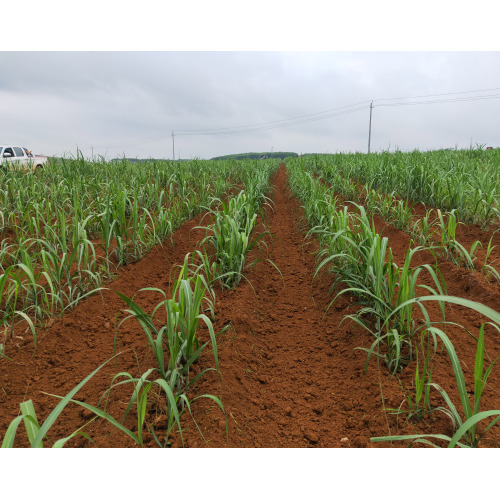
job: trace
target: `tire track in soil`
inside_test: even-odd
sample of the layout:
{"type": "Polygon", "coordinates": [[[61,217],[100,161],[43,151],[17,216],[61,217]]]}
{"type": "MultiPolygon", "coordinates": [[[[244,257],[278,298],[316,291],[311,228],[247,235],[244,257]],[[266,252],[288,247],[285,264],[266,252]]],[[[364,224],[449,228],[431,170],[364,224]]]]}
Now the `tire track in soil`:
{"type": "MultiPolygon", "coordinates": [[[[276,236],[267,256],[277,265],[283,275],[284,285],[278,272],[267,262],[258,263],[247,275],[254,289],[243,280],[237,288],[218,297],[216,308],[217,330],[231,321],[234,328],[219,341],[219,358],[222,381],[209,374],[199,385],[197,392],[218,395],[224,404],[229,426],[229,438],[226,443],[224,419],[219,409],[207,400],[198,400],[192,407],[194,417],[208,442],[203,441],[188,415],[184,415],[184,444],[193,447],[368,447],[370,437],[388,434],[387,418],[383,410],[376,363],[371,363],[367,377],[364,373],[365,353],[354,348],[360,345],[368,346],[371,341],[366,335],[354,334],[353,325],[348,321],[340,324],[350,300],[348,296],[339,297],[325,317],[325,311],[333,297],[330,293],[331,278],[324,274],[313,281],[316,264],[314,252],[320,247],[314,238],[305,244],[304,231],[299,222],[303,215],[299,201],[292,196],[288,186],[286,168],[282,165],[273,180],[273,194],[274,210],[270,212],[265,226],[276,236]]],[[[384,380],[385,405],[398,406],[403,398],[396,380],[384,380]]],[[[173,445],[182,446],[178,434],[173,445]]]]}

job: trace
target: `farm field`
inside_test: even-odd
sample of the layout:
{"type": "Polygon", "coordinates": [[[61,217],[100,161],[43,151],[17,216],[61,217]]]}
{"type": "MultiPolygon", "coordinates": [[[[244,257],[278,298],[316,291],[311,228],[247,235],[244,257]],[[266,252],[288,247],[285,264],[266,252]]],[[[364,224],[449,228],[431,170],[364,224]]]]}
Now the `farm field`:
{"type": "MultiPolygon", "coordinates": [[[[461,151],[452,158],[466,174],[459,180],[463,189],[447,188],[420,172],[421,191],[401,191],[395,181],[389,188],[359,174],[376,168],[355,169],[357,157],[312,158],[239,162],[202,162],[131,167],[125,164],[114,172],[82,160],[29,179],[10,177],[2,199],[2,265],[3,355],[0,359],[0,436],[5,446],[53,445],[66,436],[65,447],[407,447],[413,440],[371,441],[376,437],[408,435],[439,435],[415,446],[445,446],[466,419],[477,427],[464,426],[458,445],[500,447],[500,424],[484,430],[500,415],[500,365],[493,364],[500,355],[500,273],[499,207],[497,158],[485,151],[468,159],[461,151]],[[105,362],[52,421],[49,415],[62,398],[105,362]],[[83,173],[96,180],[100,170],[106,179],[87,198],[83,173]],[[30,193],[30,188],[39,198],[15,203],[16,193],[30,193]],[[450,195],[441,204],[432,187],[450,195]],[[61,212],[57,208],[56,189],[61,189],[61,212]],[[111,175],[123,176],[123,187],[111,175]]],[[[374,154],[365,158],[387,170],[391,157],[374,154]]],[[[422,165],[440,165],[422,152],[422,165]]],[[[410,154],[396,153],[396,161],[409,162],[410,154]]]]}

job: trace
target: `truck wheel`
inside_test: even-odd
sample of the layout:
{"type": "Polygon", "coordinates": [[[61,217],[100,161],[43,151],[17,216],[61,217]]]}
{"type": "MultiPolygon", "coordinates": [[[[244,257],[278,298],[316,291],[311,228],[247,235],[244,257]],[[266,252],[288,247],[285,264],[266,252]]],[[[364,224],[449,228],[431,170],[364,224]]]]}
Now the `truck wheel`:
{"type": "Polygon", "coordinates": [[[35,174],[39,174],[42,170],[43,166],[42,168],[42,165],[36,165],[35,170],[35,174]]]}

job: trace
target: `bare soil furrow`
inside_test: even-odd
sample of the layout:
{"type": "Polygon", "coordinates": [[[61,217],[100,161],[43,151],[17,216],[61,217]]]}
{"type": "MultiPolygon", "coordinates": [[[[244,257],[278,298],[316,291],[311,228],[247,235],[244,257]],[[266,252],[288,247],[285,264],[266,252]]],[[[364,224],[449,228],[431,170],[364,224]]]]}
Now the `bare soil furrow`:
{"type": "MultiPolygon", "coordinates": [[[[200,385],[199,392],[217,394],[224,403],[229,425],[229,438],[226,442],[222,414],[209,404],[199,404],[193,414],[207,439],[206,444],[187,417],[187,446],[276,447],[303,447],[312,446],[329,447],[370,446],[369,439],[372,435],[386,434],[389,430],[384,412],[376,369],[369,368],[369,377],[363,374],[365,354],[354,347],[367,343],[367,336],[356,334],[350,321],[340,324],[350,300],[348,296],[341,297],[325,316],[325,311],[332,298],[330,294],[331,278],[325,273],[313,281],[316,266],[315,251],[319,250],[316,240],[304,241],[303,210],[288,188],[286,170],[282,166],[274,179],[273,209],[265,225],[276,236],[267,256],[280,268],[284,282],[272,265],[266,262],[259,263],[247,276],[253,287],[245,283],[218,299],[216,314],[219,327],[231,320],[234,331],[224,339],[219,351],[222,380],[210,376],[200,385]],[[213,418],[219,419],[220,426],[214,426],[213,418]]],[[[395,405],[400,403],[401,393],[396,380],[388,383],[384,396],[395,405]]]]}

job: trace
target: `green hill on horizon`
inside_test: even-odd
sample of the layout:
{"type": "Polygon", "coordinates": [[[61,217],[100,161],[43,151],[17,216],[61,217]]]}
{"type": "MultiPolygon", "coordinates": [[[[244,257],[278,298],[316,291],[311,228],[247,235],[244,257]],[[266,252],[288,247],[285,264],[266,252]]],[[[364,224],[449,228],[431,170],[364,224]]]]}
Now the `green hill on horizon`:
{"type": "Polygon", "coordinates": [[[214,160],[229,160],[234,159],[234,160],[257,159],[261,159],[262,157],[271,158],[275,158],[284,159],[288,157],[298,157],[298,154],[293,152],[261,152],[259,153],[253,152],[249,153],[245,153],[220,156],[211,158],[214,160]]]}

